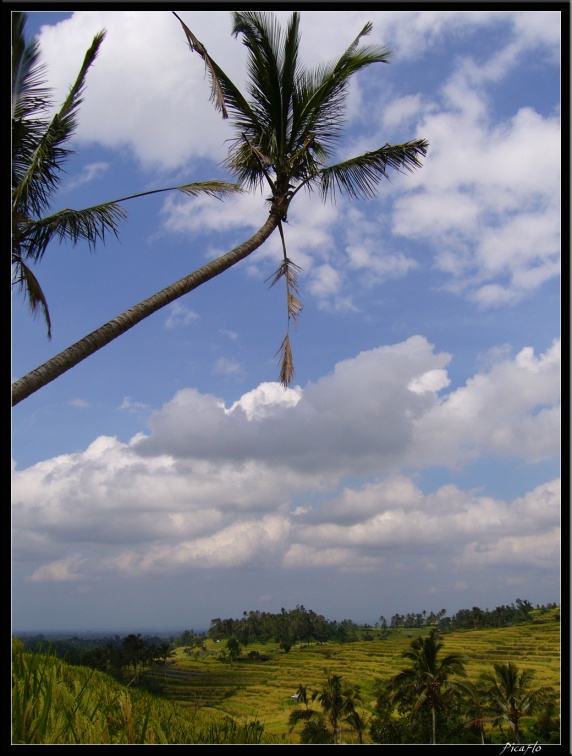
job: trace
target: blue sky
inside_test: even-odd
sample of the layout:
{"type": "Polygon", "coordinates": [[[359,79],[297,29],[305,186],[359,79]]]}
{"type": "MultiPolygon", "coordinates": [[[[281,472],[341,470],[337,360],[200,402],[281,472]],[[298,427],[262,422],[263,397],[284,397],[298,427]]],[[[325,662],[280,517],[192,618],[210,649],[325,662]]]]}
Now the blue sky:
{"type": "MultiPolygon", "coordinates": [[[[15,407],[12,420],[13,498],[13,630],[206,629],[211,618],[304,605],[330,618],[370,622],[397,612],[496,606],[523,597],[536,604],[560,600],[560,13],[552,10],[302,11],[302,59],[311,67],[339,56],[369,19],[374,23],[369,41],[391,47],[392,63],[370,67],[352,80],[340,159],[423,136],[431,144],[422,169],[381,184],[376,199],[321,204],[318,197],[297,196],[289,211],[286,239],[289,256],[301,267],[300,292],[304,308],[293,340],[296,380],[290,390],[280,388],[275,356],[287,325],[283,289],[266,284],[281,258],[277,233],[246,261],[151,317],[15,407]]],[[[104,27],[108,33],[89,73],[74,148],[53,207],[84,207],[139,191],[227,176],[221,165],[232,130],[211,107],[202,62],[190,53],[178,22],[169,11],[30,12],[29,31],[38,35],[56,103],[61,102],[94,35],[104,27]]],[[[54,335],[49,343],[42,321],[31,318],[17,291],[12,300],[12,375],[20,377],[116,315],[251,236],[267,217],[263,196],[247,194],[221,201],[172,193],[130,201],[120,235],[91,254],[85,245],[50,247],[36,271],[49,303],[54,335]]],[[[180,16],[239,87],[245,83],[244,47],[231,37],[229,12],[182,11],[180,16]]]]}

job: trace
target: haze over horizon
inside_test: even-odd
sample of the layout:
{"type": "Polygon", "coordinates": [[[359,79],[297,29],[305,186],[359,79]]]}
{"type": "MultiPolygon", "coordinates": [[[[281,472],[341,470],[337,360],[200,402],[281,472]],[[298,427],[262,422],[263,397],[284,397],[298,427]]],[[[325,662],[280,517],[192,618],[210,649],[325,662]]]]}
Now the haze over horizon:
{"type": "MultiPolygon", "coordinates": [[[[560,442],[561,12],[550,10],[301,11],[301,59],[310,67],[338,57],[369,20],[374,24],[367,42],[392,48],[391,64],[372,66],[352,79],[340,159],[421,137],[431,145],[420,171],[390,175],[375,199],[328,202],[301,193],[292,203],[285,231],[289,257],[302,268],[298,284],[304,308],[292,339],[297,379],[289,390],[279,386],[275,355],[283,337],[286,317],[282,284],[267,288],[282,253],[277,232],[250,258],[151,317],[15,407],[12,416],[12,626],[14,632],[161,632],[208,629],[211,619],[303,605],[330,620],[374,623],[384,614],[494,607],[523,598],[534,604],[560,603],[560,442]]],[[[179,23],[170,11],[29,11],[29,31],[37,33],[56,103],[61,103],[96,32],[108,30],[99,55],[89,71],[76,137],[54,208],[85,207],[138,191],[228,176],[222,166],[233,130],[212,107],[203,62],[190,51],[179,23]]],[[[268,215],[263,196],[251,193],[219,200],[176,193],[132,200],[119,236],[90,254],[86,246],[53,245],[35,270],[51,308],[53,340],[15,291],[12,306],[12,376],[16,379],[139,301],[250,237],[268,215]]],[[[228,11],[179,11],[179,15],[238,86],[245,88],[245,47],[232,36],[228,11]]],[[[290,12],[276,12],[283,25],[290,12]]]]}

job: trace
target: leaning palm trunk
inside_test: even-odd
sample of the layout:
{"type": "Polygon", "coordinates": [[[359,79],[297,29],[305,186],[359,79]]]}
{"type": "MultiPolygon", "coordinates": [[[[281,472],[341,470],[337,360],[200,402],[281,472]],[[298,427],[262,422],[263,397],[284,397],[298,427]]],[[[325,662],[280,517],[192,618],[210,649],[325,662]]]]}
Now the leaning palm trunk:
{"type": "Polygon", "coordinates": [[[242,244],[138,304],[94,331],[12,384],[12,402],[13,406],[52,381],[115,339],[152,314],[220,274],[248,256],[261,246],[278,226],[283,214],[278,206],[274,204],[265,223],[252,237],[242,244]]]}

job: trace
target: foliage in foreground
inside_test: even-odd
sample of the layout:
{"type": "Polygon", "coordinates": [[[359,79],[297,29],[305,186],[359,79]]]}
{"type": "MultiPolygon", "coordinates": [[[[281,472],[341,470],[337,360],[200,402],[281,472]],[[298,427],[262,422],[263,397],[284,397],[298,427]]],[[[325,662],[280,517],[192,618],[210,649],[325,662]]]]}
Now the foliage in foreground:
{"type": "Polygon", "coordinates": [[[70,666],[55,657],[25,652],[21,643],[13,641],[12,689],[12,744],[248,744],[275,743],[275,739],[264,734],[264,727],[258,720],[239,722],[228,716],[219,717],[188,711],[175,703],[154,698],[148,693],[122,686],[107,676],[94,670],[70,666]]]}

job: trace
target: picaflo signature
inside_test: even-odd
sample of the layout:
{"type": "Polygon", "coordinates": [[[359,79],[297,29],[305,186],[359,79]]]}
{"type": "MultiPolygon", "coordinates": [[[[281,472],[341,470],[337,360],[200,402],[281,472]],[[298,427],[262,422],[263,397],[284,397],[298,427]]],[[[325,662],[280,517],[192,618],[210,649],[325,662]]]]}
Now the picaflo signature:
{"type": "Polygon", "coordinates": [[[525,754],[529,752],[534,753],[540,752],[543,748],[537,742],[533,744],[515,744],[507,743],[501,752],[500,751],[501,755],[505,753],[508,748],[508,753],[514,753],[525,754]]]}

